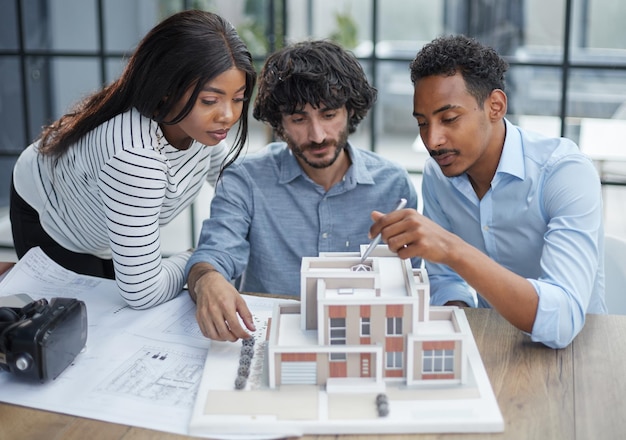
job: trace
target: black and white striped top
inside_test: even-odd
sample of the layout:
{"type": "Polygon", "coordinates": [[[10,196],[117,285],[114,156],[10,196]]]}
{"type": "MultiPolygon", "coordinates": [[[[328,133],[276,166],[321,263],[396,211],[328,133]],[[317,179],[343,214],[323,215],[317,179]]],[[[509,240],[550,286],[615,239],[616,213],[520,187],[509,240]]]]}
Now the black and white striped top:
{"type": "Polygon", "coordinates": [[[166,225],[192,202],[206,180],[214,185],[227,152],[225,142],[211,148],[194,141],[188,150],[179,150],[168,144],[156,122],[142,116],[134,109],[113,118],[92,131],[60,157],[56,166],[52,157],[39,155],[36,143],[28,147],[20,157],[14,171],[15,187],[20,196],[39,212],[43,229],[61,245],[72,251],[113,259],[117,284],[121,295],[131,307],[140,309],[152,307],[175,297],[184,287],[184,268],[190,252],[185,252],[162,259],[160,241],[160,226],[166,225]]]}

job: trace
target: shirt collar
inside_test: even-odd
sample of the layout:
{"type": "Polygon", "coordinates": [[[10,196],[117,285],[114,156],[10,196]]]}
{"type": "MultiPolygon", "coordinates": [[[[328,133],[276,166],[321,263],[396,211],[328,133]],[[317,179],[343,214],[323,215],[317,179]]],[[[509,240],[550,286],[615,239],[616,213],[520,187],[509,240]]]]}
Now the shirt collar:
{"type": "MultiPolygon", "coordinates": [[[[352,163],[344,177],[344,181],[353,181],[360,184],[373,184],[374,180],[363,159],[356,149],[348,142],[346,148],[352,163]]],[[[279,183],[284,184],[288,183],[300,176],[308,179],[292,152],[285,144],[285,149],[281,152],[280,169],[280,176],[279,183]]]]}
{"type": "Polygon", "coordinates": [[[508,174],[523,180],[525,176],[524,157],[522,138],[518,129],[512,124],[504,118],[506,130],[505,140],[500,160],[496,172],[496,176],[494,177],[494,181],[498,180],[498,174],[508,174]]]}

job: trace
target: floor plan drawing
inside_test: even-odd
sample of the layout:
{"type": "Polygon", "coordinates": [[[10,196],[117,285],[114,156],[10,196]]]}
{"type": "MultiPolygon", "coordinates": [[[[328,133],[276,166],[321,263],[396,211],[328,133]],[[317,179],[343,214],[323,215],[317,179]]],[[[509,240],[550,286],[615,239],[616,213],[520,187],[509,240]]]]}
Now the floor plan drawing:
{"type": "Polygon", "coordinates": [[[186,405],[195,400],[195,392],[202,375],[203,365],[203,359],[198,356],[189,356],[188,354],[169,349],[145,346],[118,368],[97,387],[96,393],[112,394],[118,396],[123,395],[137,399],[146,399],[155,402],[163,401],[169,404],[186,405]]]}
{"type": "Polygon", "coordinates": [[[324,253],[317,257],[306,257],[302,259],[300,303],[277,304],[267,323],[265,335],[256,335],[254,357],[263,370],[250,384],[243,386],[250,353],[243,342],[223,346],[219,357],[212,349],[208,354],[190,425],[190,434],[197,435],[239,434],[273,434],[277,435],[472,432],[501,432],[504,428],[503,419],[463,310],[455,307],[430,307],[430,286],[426,270],[411,268],[409,260],[401,260],[383,244],[362,262],[360,253],[324,253]]]}

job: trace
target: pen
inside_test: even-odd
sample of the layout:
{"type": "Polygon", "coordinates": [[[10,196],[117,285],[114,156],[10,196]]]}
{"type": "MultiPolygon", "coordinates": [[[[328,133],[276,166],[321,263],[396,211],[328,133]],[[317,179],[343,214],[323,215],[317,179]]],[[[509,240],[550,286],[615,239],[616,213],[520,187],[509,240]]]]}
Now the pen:
{"type": "MultiPolygon", "coordinates": [[[[380,242],[382,238],[382,233],[379,233],[372,241],[366,250],[363,254],[361,258],[361,262],[362,264],[365,260],[373,250],[380,242]]],[[[403,198],[402,198],[395,209],[393,210],[395,211],[399,210],[405,207],[407,200],[403,198]]]]}

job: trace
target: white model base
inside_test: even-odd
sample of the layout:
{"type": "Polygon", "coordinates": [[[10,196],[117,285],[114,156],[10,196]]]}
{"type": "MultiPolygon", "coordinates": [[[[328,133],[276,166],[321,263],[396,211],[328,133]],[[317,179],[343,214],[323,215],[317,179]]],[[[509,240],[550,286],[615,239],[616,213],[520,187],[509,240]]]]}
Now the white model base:
{"type": "MultiPolygon", "coordinates": [[[[421,433],[469,433],[500,432],[504,431],[504,422],[474,340],[470,337],[464,347],[467,353],[467,381],[462,384],[429,384],[408,387],[405,381],[386,380],[382,385],[364,381],[362,386],[330,382],[326,385],[284,385],[272,390],[267,384],[264,355],[266,321],[258,315],[257,334],[251,373],[246,388],[239,390],[234,387],[242,343],[212,343],[205,363],[203,376],[192,414],[189,431],[190,435],[217,437],[221,435],[248,435],[284,437],[311,434],[398,434],[421,433]],[[386,417],[379,417],[375,401],[379,393],[387,395],[389,412],[386,417]]],[[[465,313],[459,313],[464,325],[468,325],[465,313]]]]}

